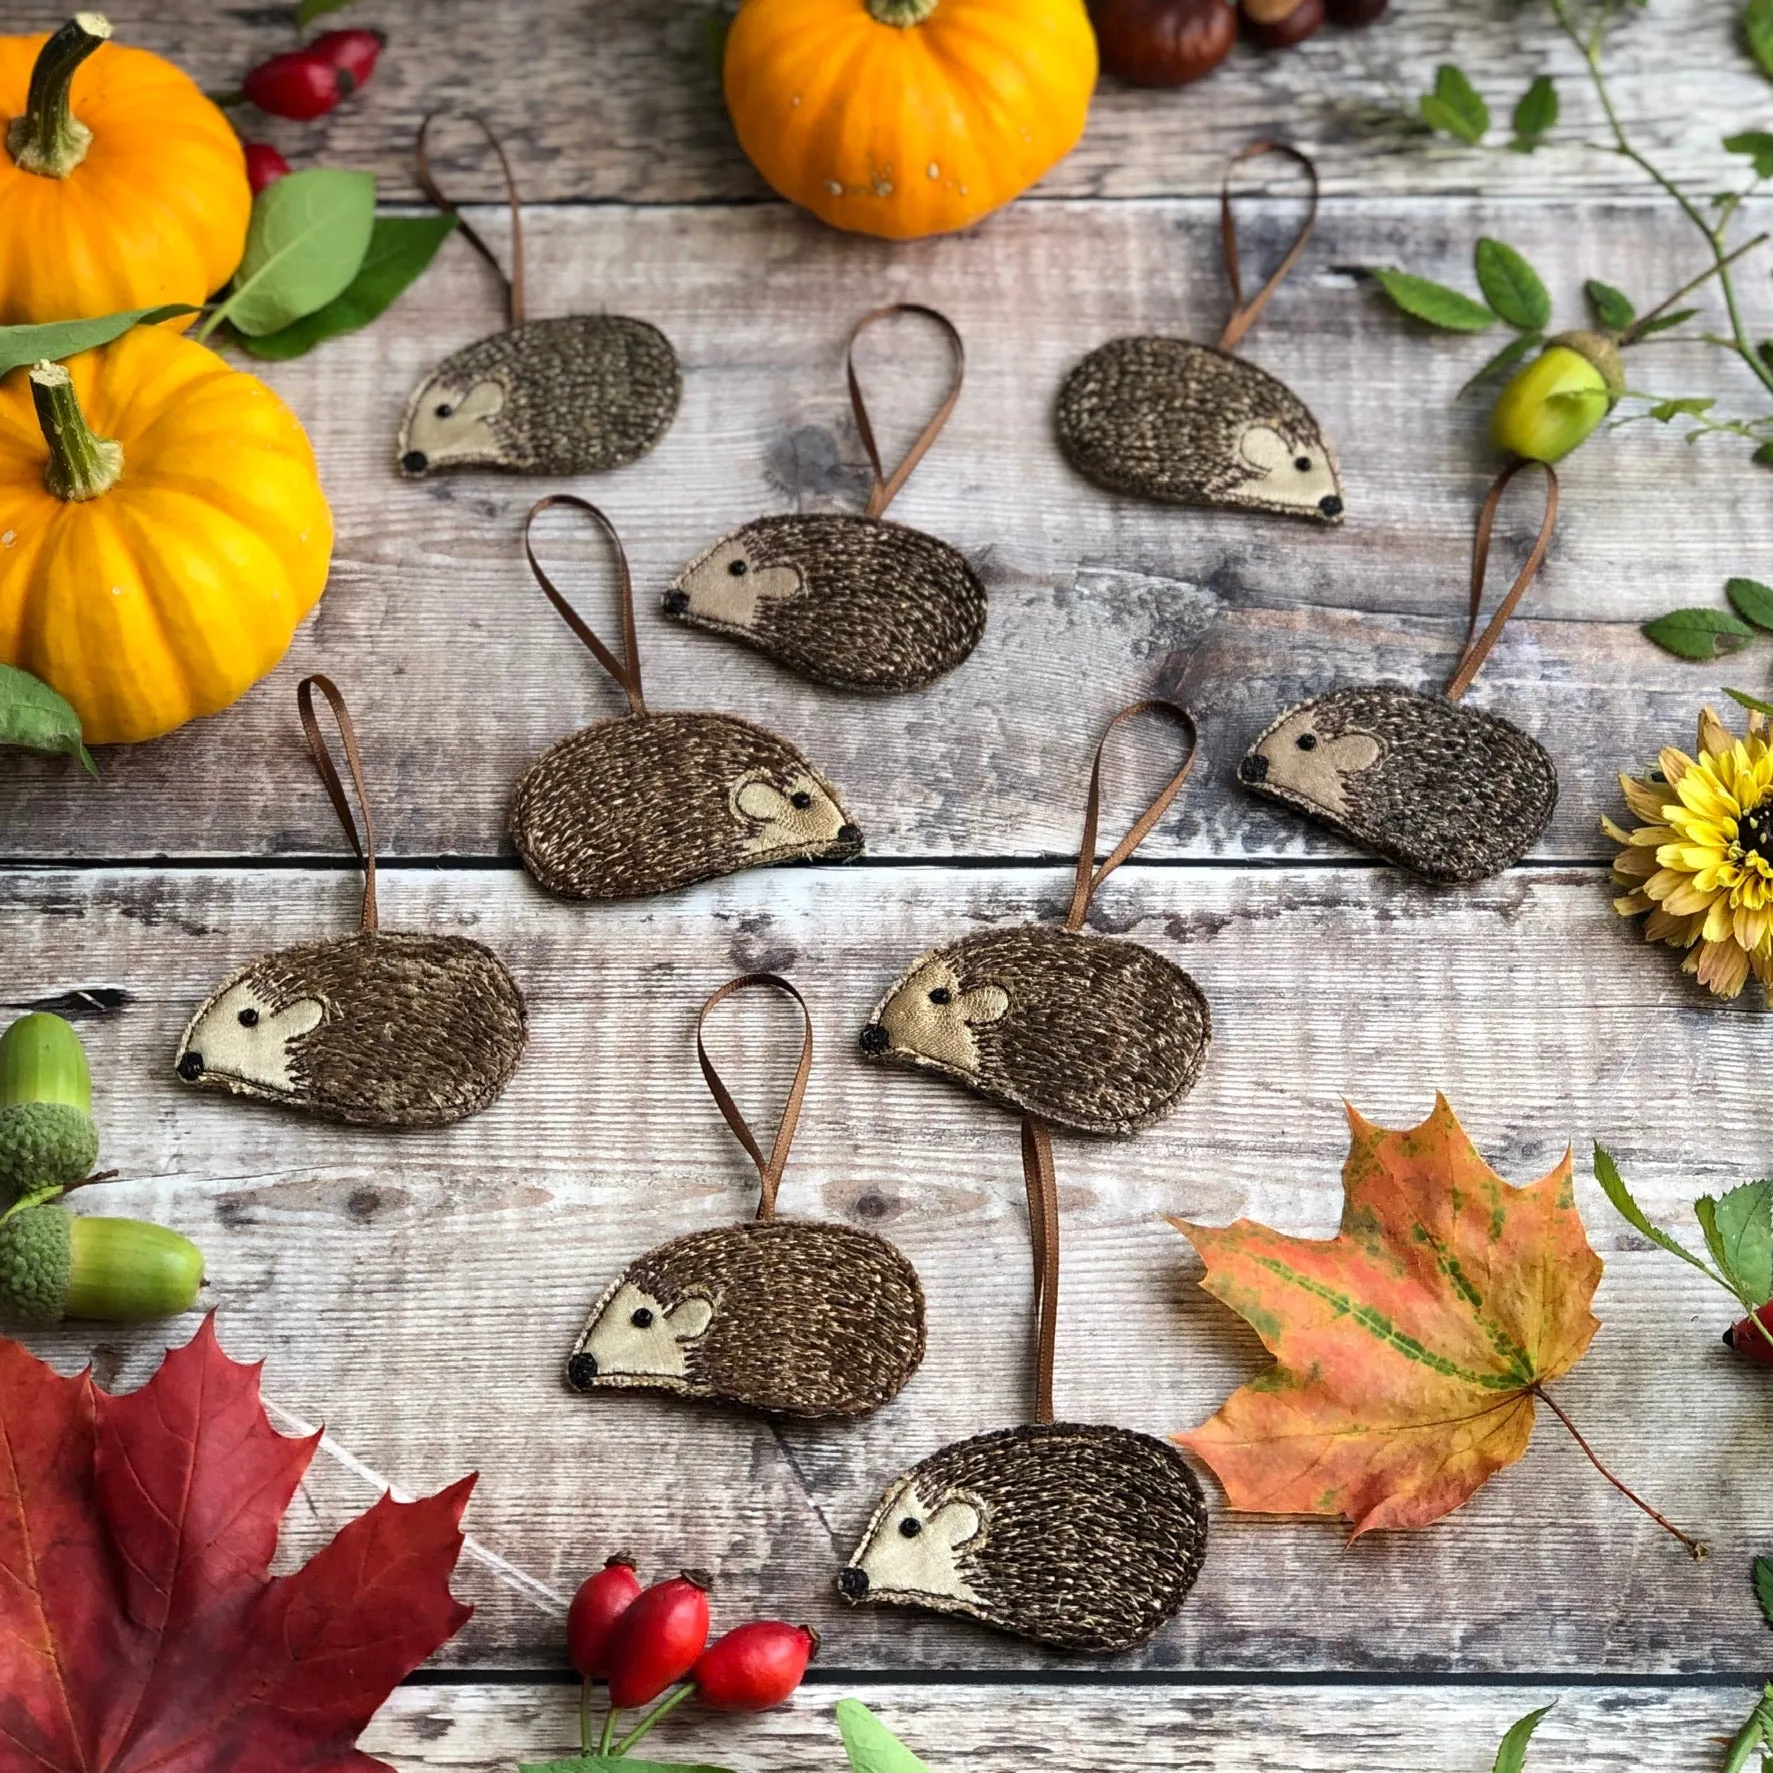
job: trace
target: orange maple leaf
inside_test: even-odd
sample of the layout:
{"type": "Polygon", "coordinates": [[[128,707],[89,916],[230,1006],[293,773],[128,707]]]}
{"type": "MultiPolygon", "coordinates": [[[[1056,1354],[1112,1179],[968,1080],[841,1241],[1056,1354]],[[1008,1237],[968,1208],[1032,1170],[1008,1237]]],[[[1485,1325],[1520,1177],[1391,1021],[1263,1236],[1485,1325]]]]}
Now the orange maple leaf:
{"type": "Polygon", "coordinates": [[[1216,1230],[1173,1219],[1206,1260],[1205,1287],[1250,1323],[1279,1364],[1233,1394],[1209,1422],[1177,1439],[1208,1463],[1236,1510],[1344,1515],[1358,1536],[1376,1528],[1421,1528],[1449,1514],[1527,1449],[1541,1387],[1572,1369],[1600,1326],[1589,1307],[1602,1271],[1575,1207],[1569,1154],[1540,1182],[1514,1188],[1483,1161],[1443,1097],[1426,1121],[1407,1132],[1376,1128],[1350,1106],[1351,1144],[1343,1175],[1346,1204],[1335,1239],[1295,1239],[1246,1219],[1216,1230]]]}

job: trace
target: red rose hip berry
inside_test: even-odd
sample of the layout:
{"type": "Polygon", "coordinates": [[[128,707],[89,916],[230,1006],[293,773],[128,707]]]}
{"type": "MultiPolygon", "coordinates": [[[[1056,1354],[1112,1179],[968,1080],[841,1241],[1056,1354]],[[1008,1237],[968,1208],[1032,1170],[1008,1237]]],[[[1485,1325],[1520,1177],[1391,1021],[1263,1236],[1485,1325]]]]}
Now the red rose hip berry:
{"type": "Polygon", "coordinates": [[[1744,1318],[1725,1333],[1723,1339],[1726,1345],[1747,1359],[1758,1364],[1773,1366],[1773,1345],[1757,1326],[1756,1319],[1773,1333],[1773,1305],[1762,1306],[1754,1316],[1744,1318]]]}
{"type": "Polygon", "coordinates": [[[342,85],[341,96],[365,85],[369,80],[387,39],[378,31],[358,28],[329,31],[314,39],[307,47],[306,53],[321,60],[345,76],[347,83],[342,85]]]}
{"type": "Polygon", "coordinates": [[[618,1554],[579,1587],[569,1610],[566,1627],[569,1658],[577,1672],[587,1681],[607,1676],[610,1644],[616,1623],[643,1590],[631,1560],[618,1554]]]}
{"type": "Polygon", "coordinates": [[[247,100],[269,114],[303,122],[316,118],[334,109],[342,93],[340,70],[305,50],[277,54],[248,72],[241,86],[247,100]]]}
{"type": "Polygon", "coordinates": [[[820,1644],[813,1629],[770,1620],[744,1624],[725,1634],[702,1654],[691,1671],[699,1702],[713,1709],[740,1712],[762,1711],[780,1704],[798,1687],[820,1644]]]}
{"type": "Polygon", "coordinates": [[[688,1674],[706,1647],[710,1625],[707,1576],[688,1570],[680,1576],[653,1585],[634,1599],[617,1620],[606,1653],[611,1704],[619,1710],[647,1704],[688,1674]]]}
{"type": "Polygon", "coordinates": [[[289,174],[292,169],[283,155],[274,147],[266,143],[248,142],[244,145],[246,171],[250,189],[255,196],[277,180],[289,174]]]}

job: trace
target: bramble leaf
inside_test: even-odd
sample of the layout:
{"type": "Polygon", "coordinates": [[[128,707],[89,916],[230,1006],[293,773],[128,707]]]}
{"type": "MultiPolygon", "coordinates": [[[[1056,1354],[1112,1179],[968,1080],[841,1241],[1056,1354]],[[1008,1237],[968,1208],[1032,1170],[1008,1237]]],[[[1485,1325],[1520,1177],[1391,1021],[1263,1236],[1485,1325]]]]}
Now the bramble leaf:
{"type": "Polygon", "coordinates": [[[1756,180],[1773,179],[1773,134],[1765,131],[1746,131],[1724,138],[1722,145],[1727,152],[1752,159],[1756,180]]]}
{"type": "Polygon", "coordinates": [[[1773,1559],[1766,1556],[1757,1556],[1753,1564],[1753,1580],[1757,1597],[1764,1617],[1769,1626],[1773,1628],[1773,1559]]]}
{"type": "Polygon", "coordinates": [[[1716,404],[1716,397],[1677,397],[1666,399],[1654,400],[1649,408],[1647,416],[1660,422],[1667,423],[1681,416],[1702,416],[1716,404]]]}
{"type": "Polygon", "coordinates": [[[1745,577],[1732,577],[1726,581],[1726,593],[1733,607],[1742,618],[1760,629],[1773,631],[1773,587],[1745,577]]]}
{"type": "Polygon", "coordinates": [[[1698,311],[1695,307],[1672,312],[1644,322],[1636,328],[1636,337],[1641,340],[1678,327],[1694,317],[1698,311]]]}
{"type": "Polygon", "coordinates": [[[1725,611],[1690,608],[1677,610],[1642,626],[1644,635],[1667,651],[1690,661],[1705,662],[1741,651],[1754,639],[1754,630],[1735,616],[1725,611]]]}
{"type": "Polygon", "coordinates": [[[1597,1142],[1594,1147],[1594,1174],[1609,1202],[1634,1230],[1669,1253],[1677,1256],[1714,1280],[1718,1279],[1703,1261],[1686,1249],[1678,1240],[1649,1221],[1625,1184],[1611,1155],[1597,1142]]]}
{"type": "Polygon", "coordinates": [[[1544,136],[1558,121],[1560,105],[1555,83],[1550,76],[1540,75],[1531,84],[1515,107],[1512,118],[1514,137],[1509,146],[1516,152],[1531,153],[1540,145],[1544,136]]]}
{"type": "Polygon", "coordinates": [[[1397,307],[1405,313],[1443,330],[1467,333],[1481,332],[1494,324],[1495,317],[1488,308],[1450,287],[1391,268],[1374,269],[1373,275],[1397,307]]]}
{"type": "Polygon", "coordinates": [[[1549,323],[1553,306],[1543,283],[1526,259],[1515,249],[1498,240],[1486,236],[1478,241],[1475,253],[1476,272],[1480,288],[1493,311],[1508,324],[1522,331],[1540,331],[1549,323]]]}
{"type": "Polygon", "coordinates": [[[1693,1207],[1714,1261],[1732,1288],[1751,1310],[1757,1310],[1773,1296],[1773,1179],[1761,1179],[1729,1190],[1721,1197],[1700,1196],[1693,1207]]]}
{"type": "Polygon", "coordinates": [[[1751,456],[1751,461],[1757,465],[1766,466],[1773,466],[1773,440],[1759,444],[1751,456]]]}
{"type": "Polygon", "coordinates": [[[1593,316],[1598,326],[1609,331],[1622,331],[1636,319],[1636,308],[1629,298],[1616,288],[1598,280],[1590,279],[1584,286],[1593,316]]]}
{"type": "Polygon", "coordinates": [[[1543,333],[1535,331],[1518,335],[1487,361],[1461,388],[1458,398],[1462,398],[1494,375],[1510,368],[1540,347],[1544,341],[1543,333]]]}
{"type": "Polygon", "coordinates": [[[1541,1721],[1554,1707],[1554,1703],[1528,1714],[1513,1725],[1504,1737],[1495,1762],[1494,1773],[1524,1773],[1528,1743],[1541,1721]]]}
{"type": "Polygon", "coordinates": [[[1454,64],[1442,64],[1437,71],[1434,91],[1419,99],[1419,109],[1424,121],[1437,131],[1473,145],[1482,140],[1490,125],[1490,113],[1485,102],[1472,86],[1466,75],[1454,64]]]}
{"type": "Polygon", "coordinates": [[[323,16],[343,9],[352,3],[352,0],[300,0],[296,13],[296,21],[299,26],[304,26],[323,16]]]}
{"type": "Polygon", "coordinates": [[[1773,0],[1749,0],[1741,19],[1744,42],[1752,57],[1768,77],[1773,79],[1773,0]]]}
{"type": "Polygon", "coordinates": [[[1726,687],[1724,693],[1747,710],[1769,716],[1773,716],[1773,703],[1743,691],[1726,687]]]}

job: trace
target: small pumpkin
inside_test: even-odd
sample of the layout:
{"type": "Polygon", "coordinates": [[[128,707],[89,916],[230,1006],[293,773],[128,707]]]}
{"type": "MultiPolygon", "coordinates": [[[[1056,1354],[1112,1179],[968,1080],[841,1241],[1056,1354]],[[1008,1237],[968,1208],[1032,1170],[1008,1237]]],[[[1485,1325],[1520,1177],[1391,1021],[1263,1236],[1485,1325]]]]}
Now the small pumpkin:
{"type": "Polygon", "coordinates": [[[893,240],[961,230],[1009,202],[1065,156],[1081,137],[1097,75],[1097,47],[1083,0],[745,0],[729,32],[724,64],[727,101],[741,147],[775,190],[837,227],[893,240]]]}
{"type": "Polygon", "coordinates": [[[292,413],[266,385],[174,331],[139,327],[106,347],[0,379],[0,659],[46,681],[73,705],[92,744],[149,739],[231,703],[275,667],[326,583],[333,526],[307,438],[292,413]]]}
{"type": "Polygon", "coordinates": [[[230,277],[242,255],[251,206],[243,147],[226,117],[180,69],[147,51],[108,43],[111,26],[97,13],[82,13],[53,35],[0,37],[0,324],[49,322],[172,303],[199,304],[230,277]]]}

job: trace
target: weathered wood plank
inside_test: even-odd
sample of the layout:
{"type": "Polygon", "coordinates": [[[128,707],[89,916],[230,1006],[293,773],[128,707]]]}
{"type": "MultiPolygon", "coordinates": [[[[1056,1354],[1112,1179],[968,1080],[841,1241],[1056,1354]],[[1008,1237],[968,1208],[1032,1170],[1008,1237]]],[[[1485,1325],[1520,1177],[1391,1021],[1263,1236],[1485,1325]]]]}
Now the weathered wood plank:
{"type": "MultiPolygon", "coordinates": [[[[1364,202],[1334,206],[1299,283],[1279,296],[1251,349],[1310,401],[1342,453],[1351,511],[1343,530],[1139,505],[1099,493],[1070,472],[1051,438],[1050,405],[1063,372],[1084,350],[1119,331],[1165,329],[1211,336],[1225,301],[1208,204],[1044,206],[1022,210],[985,236],[914,247],[883,267],[862,244],[810,230],[780,211],[586,211],[539,216],[531,233],[538,312],[597,298],[663,322],[688,363],[686,405],[674,431],[646,463],[582,486],[615,514],[634,556],[648,688],[656,706],[726,704],[800,740],[852,799],[878,858],[1065,854],[1075,843],[1084,760],[1107,713],[1168,675],[1204,716],[1209,764],[1152,852],[1193,857],[1327,854],[1325,843],[1251,805],[1229,782],[1236,754],[1280,708],[1310,690],[1378,674],[1427,685],[1443,682],[1462,635],[1470,529],[1493,467],[1477,406],[1451,401],[1491,342],[1421,339],[1337,266],[1395,261],[1465,282],[1475,237],[1504,232],[1542,267],[1566,316],[1580,312],[1580,280],[1601,270],[1645,300],[1677,280],[1692,254],[1667,207],[1364,202]],[[860,701],[809,687],[742,649],[665,624],[655,597],[693,552],[758,511],[858,504],[863,471],[839,367],[844,328],[867,301],[896,295],[936,301],[953,314],[972,346],[970,383],[955,420],[895,510],[968,550],[992,585],[993,621],[964,669],[920,696],[860,701]]],[[[498,854],[510,784],[544,744],[620,703],[532,586],[516,538],[538,484],[480,475],[410,484],[395,474],[391,439],[410,386],[442,353],[494,323],[491,279],[463,245],[450,243],[432,274],[375,328],[269,373],[312,431],[340,526],[333,585],[278,676],[233,711],[150,747],[110,752],[100,788],[68,768],[7,757],[0,783],[0,853],[23,858],[336,854],[339,845],[292,716],[294,677],[322,667],[346,687],[365,735],[386,849],[414,856],[498,854]]],[[[1758,657],[1705,669],[1670,660],[1636,635],[1635,624],[1677,604],[1718,602],[1726,575],[1765,570],[1773,517],[1739,442],[1682,443],[1643,424],[1591,445],[1565,465],[1566,509],[1550,564],[1475,694],[1540,733],[1564,771],[1564,806],[1543,853],[1593,859],[1614,773],[1689,732],[1698,704],[1725,683],[1762,684],[1758,657]]],[[[909,330],[869,356],[889,433],[906,437],[939,378],[935,343],[909,330]]],[[[1668,392],[1725,385],[1747,411],[1751,381],[1700,345],[1646,351],[1643,376],[1668,392]]],[[[553,558],[607,630],[610,590],[579,535],[563,527],[553,558]]],[[[1536,518],[1525,490],[1504,517],[1501,559],[1518,559],[1536,518]]],[[[1754,276],[1745,287],[1754,325],[1773,331],[1773,286],[1754,276]]],[[[1251,232],[1277,252],[1290,219],[1278,205],[1251,232]]]]}
{"type": "MultiPolygon", "coordinates": [[[[1208,83],[1175,95],[1102,84],[1083,144],[1039,188],[1043,195],[1128,197],[1212,192],[1230,146],[1278,129],[1319,155],[1330,189],[1342,192],[1612,193],[1642,189],[1641,175],[1612,156],[1585,147],[1605,132],[1576,57],[1543,9],[1522,12],[1508,0],[1408,0],[1367,35],[1326,31],[1293,53],[1265,55],[1245,47],[1208,83]],[[1536,73],[1555,72],[1566,104],[1555,150],[1527,157],[1405,138],[1369,114],[1374,107],[1411,106],[1446,60],[1461,64],[1490,101],[1502,144],[1513,103],[1536,73]]],[[[353,17],[386,29],[392,40],[369,88],[319,126],[289,126],[243,111],[242,126],[299,154],[375,169],[390,194],[414,195],[409,148],[421,117],[435,108],[484,112],[502,130],[531,199],[660,202],[763,199],[769,192],[739,152],[727,118],[711,43],[716,0],[676,0],[633,8],[613,0],[565,0],[467,11],[444,0],[412,0],[400,7],[360,7],[353,17]]],[[[1724,175],[1721,135],[1764,122],[1766,85],[1734,38],[1734,11],[1712,0],[1665,0],[1619,27],[1609,61],[1617,104],[1641,146],[1704,192],[1724,175]]],[[[174,57],[208,89],[232,89],[254,61],[297,43],[288,14],[278,7],[205,8],[195,0],[127,1],[110,9],[123,37],[174,57]]],[[[62,19],[54,4],[30,0],[14,9],[9,29],[48,28],[62,19]]],[[[465,193],[492,197],[497,174],[475,163],[457,180],[465,193]]]]}
{"type": "MultiPolygon", "coordinates": [[[[1669,1773],[1713,1773],[1721,1758],[1718,1738],[1730,1735],[1756,1702],[1753,1688],[1680,1691],[1538,1687],[1431,1689],[1407,1687],[1082,1686],[1077,1688],[865,1685],[852,1690],[937,1773],[965,1766],[987,1773],[1019,1773],[1036,1766],[1267,1773],[1279,1760],[1302,1773],[1345,1773],[1359,1767],[1489,1773],[1500,1736],[1524,1712],[1557,1703],[1534,1737],[1529,1763],[1534,1773],[1632,1773],[1650,1765],[1669,1773]]],[[[363,1739],[366,1750],[392,1759],[401,1770],[509,1767],[516,1759],[577,1752],[575,1693],[562,1687],[474,1686],[400,1689],[363,1739]]],[[[802,1690],[787,1709],[755,1719],[710,1718],[687,1711],[659,1728],[659,1754],[710,1759],[763,1773],[843,1766],[832,1706],[846,1690],[839,1677],[802,1690]]]]}
{"type": "MultiPolygon", "coordinates": [[[[94,870],[0,878],[0,999],[14,1003],[78,985],[125,985],[132,1006],[88,1027],[106,1162],[125,1172],[106,1204],[167,1219],[205,1244],[226,1345],[266,1364],[267,1394],[393,1483],[425,1491],[472,1467],[484,1474],[469,1522],[479,1544],[558,1596],[617,1545],[654,1567],[710,1565],[732,1610],[787,1612],[827,1631],[836,1668],[1052,1668],[1057,1660],[968,1628],[840,1607],[828,1585],[882,1484],[908,1460],[1023,1410],[1029,1289],[1013,1119],[920,1076],[865,1069],[851,1044],[869,1004],[907,958],[946,933],[1058,910],[1065,884],[1058,870],[811,871],[735,881],[665,904],[598,913],[559,908],[502,874],[392,870],[383,887],[386,925],[470,930],[504,952],[530,997],[533,1047],[503,1102],[458,1129],[392,1138],[324,1126],[185,1090],[169,1072],[179,1027],[220,973],[267,947],[343,927],[356,896],[342,873],[94,870]],[[584,1401],[563,1391],[559,1367],[592,1297],[617,1269],[651,1243],[749,1210],[745,1160],[705,1096],[690,1046],[695,1007],[726,976],[763,965],[788,970],[810,994],[822,1049],[783,1206],[882,1228],[917,1262],[930,1298],[930,1358],[896,1404],[855,1429],[788,1428],[641,1399],[584,1401]]],[[[1216,1043],[1198,1093],[1169,1121],[1127,1143],[1059,1142],[1066,1252],[1059,1410],[1166,1432],[1196,1423],[1263,1361],[1254,1336],[1194,1285],[1200,1267],[1162,1213],[1221,1223],[1244,1213],[1307,1235],[1335,1228],[1346,1096],[1383,1124],[1411,1124],[1444,1088],[1485,1154],[1517,1182],[1604,1137],[1656,1219],[1690,1232],[1689,1201],[1766,1168],[1765,1128],[1750,1105],[1766,1042],[1764,1017],[1713,1006],[1613,918],[1597,872],[1524,870],[1474,893],[1442,896],[1367,870],[1130,868],[1108,883],[1098,921],[1182,959],[1213,1001],[1216,1043]]],[[[1607,1260],[1596,1347],[1557,1393],[1609,1461],[1714,1548],[1700,1567],[1618,1498],[1549,1422],[1522,1463],[1435,1530],[1344,1543],[1335,1524],[1217,1516],[1207,1573],[1179,1621],[1132,1664],[1163,1668],[1762,1673],[1766,1639],[1744,1573],[1773,1537],[1764,1471],[1767,1377],[1717,1346],[1729,1302],[1612,1217],[1580,1163],[1578,1190],[1594,1243],[1607,1260]]],[[[445,1658],[468,1667],[539,1667],[558,1660],[553,1602],[478,1561],[461,1578],[480,1614],[445,1658]]],[[[750,1115],[767,1126],[789,1060],[789,1026],[759,1004],[716,1024],[713,1049],[750,1115]]],[[[150,1372],[167,1333],[153,1329],[35,1335],[32,1344],[69,1367],[94,1357],[106,1382],[134,1386],[150,1372]]],[[[301,1553],[372,1497],[361,1471],[321,1458],[290,1524],[301,1553]]]]}

